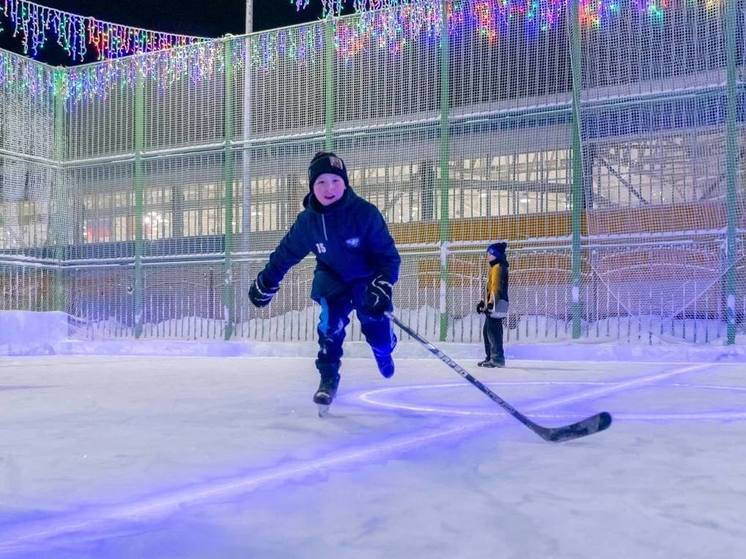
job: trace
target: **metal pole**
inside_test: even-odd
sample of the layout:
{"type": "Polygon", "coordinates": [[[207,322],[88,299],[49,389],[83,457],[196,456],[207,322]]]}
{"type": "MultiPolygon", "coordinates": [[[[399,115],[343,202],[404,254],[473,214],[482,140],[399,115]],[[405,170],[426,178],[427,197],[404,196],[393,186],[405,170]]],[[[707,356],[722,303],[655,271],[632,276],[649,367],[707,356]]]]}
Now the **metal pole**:
{"type": "MultiPolygon", "coordinates": [[[[242,154],[242,178],[243,196],[241,225],[242,233],[241,237],[242,241],[241,246],[242,252],[248,252],[250,248],[249,238],[251,227],[251,181],[250,150],[247,145],[251,137],[252,107],[251,85],[251,50],[252,36],[248,35],[244,40],[245,51],[244,60],[244,82],[243,105],[243,132],[244,148],[242,154]]],[[[253,31],[253,0],[247,0],[246,7],[246,33],[250,35],[253,31]]]]}
{"type": "MultiPolygon", "coordinates": [[[[249,252],[251,248],[250,236],[251,232],[251,213],[252,203],[251,180],[252,176],[251,161],[251,150],[248,143],[251,137],[253,109],[252,102],[252,82],[251,53],[253,26],[253,0],[246,0],[245,29],[247,36],[243,40],[244,54],[243,107],[242,137],[245,144],[241,154],[242,191],[241,218],[240,251],[245,254],[249,252]]],[[[248,291],[250,269],[250,264],[242,264],[238,284],[241,296],[241,301],[245,301],[245,295],[248,291]]]]}
{"type": "Polygon", "coordinates": [[[68,214],[64,210],[66,203],[65,188],[65,170],[61,167],[65,156],[65,134],[64,123],[65,101],[63,88],[66,70],[62,67],[54,70],[55,87],[54,92],[54,158],[57,165],[54,175],[52,199],[53,203],[50,209],[50,222],[53,226],[51,233],[54,244],[54,256],[57,267],[55,272],[53,292],[53,308],[57,311],[65,311],[66,304],[64,271],[62,265],[64,258],[64,216],[68,214]]]}
{"type": "Polygon", "coordinates": [[[245,33],[249,34],[253,32],[253,0],[246,0],[245,21],[245,33]]]}
{"type": "Polygon", "coordinates": [[[447,249],[449,238],[449,160],[450,156],[449,123],[450,93],[449,73],[450,69],[449,59],[450,54],[448,18],[449,6],[449,0],[441,0],[440,72],[440,146],[439,150],[440,178],[440,237],[441,251],[439,308],[440,312],[440,341],[446,341],[448,325],[447,293],[448,275],[448,268],[447,249]]]}
{"type": "Polygon", "coordinates": [[[325,38],[325,77],[324,81],[325,85],[325,147],[326,151],[333,151],[335,143],[333,134],[335,119],[335,67],[335,22],[332,16],[328,15],[324,24],[325,38]]]}
{"type": "Polygon", "coordinates": [[[581,130],[581,100],[580,96],[582,88],[581,55],[581,41],[579,11],[579,0],[571,0],[569,4],[570,8],[570,57],[572,74],[572,225],[571,272],[571,302],[572,336],[575,340],[581,336],[581,326],[582,312],[580,292],[581,288],[581,242],[583,207],[583,160],[581,130]]]}
{"type": "Polygon", "coordinates": [[[133,183],[135,210],[135,245],[133,301],[134,317],[134,334],[136,339],[142,337],[143,325],[144,279],[142,263],[143,251],[143,215],[144,163],[142,157],[142,153],[144,146],[144,104],[145,88],[143,72],[138,69],[136,73],[134,109],[134,179],[133,183]]]}
{"type": "Polygon", "coordinates": [[[735,343],[736,333],[736,271],[737,253],[737,171],[739,147],[737,103],[737,30],[738,4],[737,0],[727,0],[725,17],[726,53],[726,164],[726,203],[727,219],[725,292],[727,329],[726,345],[731,345],[735,343]]]}
{"type": "Polygon", "coordinates": [[[233,214],[234,194],[233,190],[234,174],[234,155],[231,145],[234,133],[233,126],[233,73],[232,68],[233,46],[233,39],[229,37],[223,42],[224,50],[224,135],[225,140],[224,157],[224,202],[225,210],[224,233],[224,286],[223,299],[225,324],[224,329],[224,339],[229,340],[233,333],[235,320],[234,289],[232,274],[233,228],[233,214]]]}

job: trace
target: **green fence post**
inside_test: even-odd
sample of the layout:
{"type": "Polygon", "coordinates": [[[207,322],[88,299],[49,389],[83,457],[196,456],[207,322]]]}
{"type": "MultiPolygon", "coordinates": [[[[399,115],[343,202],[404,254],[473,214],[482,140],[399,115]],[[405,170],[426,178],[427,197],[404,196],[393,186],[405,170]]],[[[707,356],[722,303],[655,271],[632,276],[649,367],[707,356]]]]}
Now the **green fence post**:
{"type": "Polygon", "coordinates": [[[57,67],[54,72],[54,158],[56,165],[52,199],[54,203],[51,212],[50,221],[53,225],[51,233],[51,237],[54,243],[54,258],[56,265],[53,288],[53,310],[65,312],[66,303],[65,288],[65,276],[63,267],[64,257],[64,216],[68,215],[63,209],[66,203],[64,172],[63,164],[65,156],[65,79],[66,69],[57,67]]]}
{"type": "Polygon", "coordinates": [[[133,291],[134,325],[134,336],[139,339],[142,335],[144,318],[143,314],[144,308],[144,276],[142,264],[143,250],[143,220],[144,202],[143,198],[144,182],[144,163],[142,157],[144,146],[144,114],[145,106],[144,99],[145,95],[144,70],[138,66],[136,73],[134,108],[134,179],[133,183],[135,210],[135,224],[134,286],[133,291]]]}
{"type": "Polygon", "coordinates": [[[439,338],[441,342],[446,340],[449,319],[447,305],[448,279],[449,204],[449,173],[450,143],[449,134],[450,82],[450,53],[448,17],[449,0],[441,0],[441,26],[440,49],[440,129],[439,163],[440,171],[440,233],[439,238],[441,247],[440,256],[440,295],[439,299],[440,321],[440,327],[439,338]]]}
{"type": "Polygon", "coordinates": [[[582,248],[581,244],[583,205],[584,196],[582,139],[581,138],[581,104],[582,76],[581,58],[582,54],[579,12],[579,0],[571,0],[569,4],[570,12],[570,57],[572,73],[572,230],[571,265],[571,302],[572,336],[575,340],[581,336],[582,315],[581,300],[581,262],[582,248]]]}
{"type": "Polygon", "coordinates": [[[224,271],[224,287],[223,298],[225,323],[224,332],[224,339],[229,340],[233,335],[235,320],[234,291],[232,275],[233,228],[234,180],[234,154],[231,145],[234,133],[233,124],[234,111],[232,57],[233,59],[233,39],[229,36],[224,42],[224,136],[225,140],[224,153],[224,200],[225,210],[224,233],[225,246],[224,271]]]}
{"type": "Polygon", "coordinates": [[[335,57],[336,53],[335,42],[335,30],[336,24],[334,18],[328,14],[324,25],[325,37],[325,68],[324,77],[325,99],[325,147],[326,151],[333,151],[335,147],[334,137],[333,132],[335,120],[335,57]]]}
{"type": "Polygon", "coordinates": [[[725,307],[727,323],[727,333],[726,344],[731,345],[735,343],[736,333],[736,282],[737,242],[737,170],[739,151],[739,142],[737,116],[737,48],[738,4],[737,0],[727,0],[725,17],[726,55],[726,181],[727,188],[726,195],[727,226],[726,239],[725,307]]]}

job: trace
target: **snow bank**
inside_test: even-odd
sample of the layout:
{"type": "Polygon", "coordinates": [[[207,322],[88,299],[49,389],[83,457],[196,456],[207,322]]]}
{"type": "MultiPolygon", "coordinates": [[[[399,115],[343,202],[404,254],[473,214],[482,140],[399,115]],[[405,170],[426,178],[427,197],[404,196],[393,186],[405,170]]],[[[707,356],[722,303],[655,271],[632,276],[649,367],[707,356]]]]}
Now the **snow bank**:
{"type": "MultiPolygon", "coordinates": [[[[225,357],[242,356],[293,357],[315,357],[318,348],[310,334],[308,341],[270,341],[239,339],[228,341],[213,338],[181,339],[144,337],[138,340],[131,337],[107,339],[81,339],[76,335],[79,329],[66,314],[57,312],[0,311],[0,355],[136,355],[225,357]]],[[[655,333],[656,325],[642,333],[616,324],[612,329],[606,324],[585,326],[582,338],[573,341],[569,331],[554,333],[554,326],[542,321],[534,327],[506,331],[506,359],[594,361],[689,362],[716,362],[723,361],[746,362],[746,345],[725,346],[722,337],[711,337],[709,343],[692,343],[676,337],[655,333]]],[[[405,310],[400,316],[450,356],[468,361],[481,358],[483,354],[482,342],[457,341],[466,323],[471,336],[482,329],[474,317],[466,317],[450,327],[447,342],[438,342],[439,325],[433,313],[408,314],[405,310]]],[[[350,357],[371,357],[370,349],[360,338],[359,327],[352,323],[344,354],[350,357]]],[[[404,338],[395,352],[398,358],[420,358],[430,355],[420,344],[404,338]]],[[[279,325],[294,324],[282,317],[266,329],[277,336],[279,325]]],[[[692,328],[707,329],[708,321],[701,321],[692,328]]],[[[745,337],[739,336],[738,343],[745,337]]]]}
{"type": "Polygon", "coordinates": [[[47,355],[57,353],[55,348],[62,342],[68,338],[68,316],[62,312],[2,311],[0,315],[0,355],[47,355]]]}

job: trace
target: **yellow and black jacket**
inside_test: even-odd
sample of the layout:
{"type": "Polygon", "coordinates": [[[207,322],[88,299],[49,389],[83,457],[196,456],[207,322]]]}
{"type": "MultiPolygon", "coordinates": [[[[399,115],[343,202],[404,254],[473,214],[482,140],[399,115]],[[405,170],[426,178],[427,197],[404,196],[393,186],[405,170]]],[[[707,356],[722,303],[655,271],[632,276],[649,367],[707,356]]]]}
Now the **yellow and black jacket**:
{"type": "Polygon", "coordinates": [[[498,300],[508,301],[508,279],[509,275],[508,270],[509,266],[507,261],[504,256],[490,262],[490,268],[488,274],[485,298],[486,305],[488,310],[492,310],[495,306],[498,300]]]}

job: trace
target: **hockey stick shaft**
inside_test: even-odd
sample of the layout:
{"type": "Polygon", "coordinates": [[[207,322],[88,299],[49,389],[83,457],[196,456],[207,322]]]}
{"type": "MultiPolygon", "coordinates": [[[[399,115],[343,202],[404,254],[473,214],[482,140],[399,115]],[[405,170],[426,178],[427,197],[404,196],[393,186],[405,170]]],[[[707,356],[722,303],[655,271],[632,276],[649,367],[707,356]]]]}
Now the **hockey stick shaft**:
{"type": "Polygon", "coordinates": [[[390,319],[405,332],[423,345],[433,354],[495,402],[531,429],[534,423],[522,414],[506,401],[487,387],[447,355],[427,340],[422,337],[409,327],[401,322],[394,314],[388,313],[390,319]]]}
{"type": "Polygon", "coordinates": [[[606,429],[611,424],[611,417],[606,411],[574,424],[557,428],[547,428],[535,423],[486,386],[447,355],[400,320],[393,313],[387,312],[387,316],[406,333],[423,345],[433,354],[500,406],[512,416],[545,440],[555,442],[581,437],[606,429]]]}

